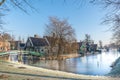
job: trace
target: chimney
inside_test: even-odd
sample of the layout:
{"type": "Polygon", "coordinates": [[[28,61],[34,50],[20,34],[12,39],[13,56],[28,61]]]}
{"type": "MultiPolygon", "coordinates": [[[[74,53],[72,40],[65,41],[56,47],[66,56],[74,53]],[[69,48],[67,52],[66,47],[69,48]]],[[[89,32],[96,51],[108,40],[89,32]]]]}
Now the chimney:
{"type": "Polygon", "coordinates": [[[34,36],[34,38],[40,38],[40,35],[39,37],[36,33],[34,36]]]}

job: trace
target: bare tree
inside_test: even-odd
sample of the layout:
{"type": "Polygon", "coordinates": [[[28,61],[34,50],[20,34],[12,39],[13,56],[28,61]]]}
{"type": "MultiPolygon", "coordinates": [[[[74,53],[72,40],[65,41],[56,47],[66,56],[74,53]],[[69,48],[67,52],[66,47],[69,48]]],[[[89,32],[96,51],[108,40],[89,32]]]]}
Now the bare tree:
{"type": "Polygon", "coordinates": [[[3,39],[9,41],[13,40],[12,39],[11,35],[8,33],[3,33],[2,36],[3,39]]]}
{"type": "Polygon", "coordinates": [[[8,40],[9,41],[13,38],[9,35],[11,34],[5,33],[4,31],[0,33],[0,37],[1,41],[2,45],[1,43],[2,47],[2,51],[7,51],[5,50],[9,49],[10,44],[9,44],[8,40]]]}
{"type": "Polygon", "coordinates": [[[6,7],[6,5],[9,10],[10,7],[7,6],[9,6],[17,7],[19,9],[28,14],[27,10],[28,12],[28,9],[31,9],[37,11],[33,6],[32,1],[33,0],[2,0],[0,1],[0,5],[2,8],[0,8],[1,9],[6,10],[7,10],[7,9],[4,8],[6,7]],[[5,5],[5,6],[4,6],[4,5],[5,5]],[[2,7],[2,6],[3,6],[3,7],[2,7]]]}
{"type": "Polygon", "coordinates": [[[113,32],[113,38],[111,39],[115,39],[116,42],[120,41],[120,15],[118,14],[114,14],[110,16],[106,16],[105,21],[104,19],[103,23],[110,26],[110,30],[114,31],[113,32]]]}
{"type": "MultiPolygon", "coordinates": [[[[33,6],[34,1],[35,2],[39,2],[37,1],[42,2],[41,0],[0,0],[0,6],[6,5],[11,6],[9,5],[14,6],[18,8],[24,12],[27,13],[29,12],[27,12],[29,8],[30,9],[37,11],[33,6]]],[[[71,0],[73,4],[74,4],[74,3],[78,5],[82,5],[86,3],[87,2],[92,1],[90,0],[71,0]]],[[[69,1],[69,0],[59,0],[64,3],[70,2],[69,1]]],[[[54,1],[52,0],[47,0],[52,2],[54,1]]]]}
{"type": "Polygon", "coordinates": [[[93,0],[90,2],[95,3],[102,5],[104,9],[106,9],[108,11],[107,14],[106,14],[104,19],[102,23],[103,24],[110,26],[110,29],[108,29],[113,31],[113,38],[111,39],[116,39],[114,40],[118,43],[120,40],[120,0],[93,0]]]}
{"type": "Polygon", "coordinates": [[[59,18],[55,17],[49,17],[49,22],[46,26],[46,30],[44,31],[46,32],[45,35],[48,36],[53,37],[51,38],[53,42],[49,44],[53,46],[50,47],[56,46],[57,54],[56,54],[58,58],[61,54],[63,54],[65,50],[68,45],[68,44],[73,43],[73,42],[75,39],[75,35],[74,30],[71,26],[66,19],[60,20],[59,18]]]}
{"type": "Polygon", "coordinates": [[[120,10],[120,0],[94,0],[92,1],[103,6],[105,10],[106,9],[107,9],[111,11],[110,14],[113,12],[119,12],[120,10]]]}

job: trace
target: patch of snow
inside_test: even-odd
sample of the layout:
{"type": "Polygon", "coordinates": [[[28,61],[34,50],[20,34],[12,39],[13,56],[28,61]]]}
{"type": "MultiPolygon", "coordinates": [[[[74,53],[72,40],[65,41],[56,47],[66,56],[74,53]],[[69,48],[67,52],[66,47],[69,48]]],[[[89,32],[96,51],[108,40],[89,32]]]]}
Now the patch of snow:
{"type": "Polygon", "coordinates": [[[106,74],[109,76],[120,77],[120,56],[111,66],[112,68],[110,72],[111,73],[106,74]]]}

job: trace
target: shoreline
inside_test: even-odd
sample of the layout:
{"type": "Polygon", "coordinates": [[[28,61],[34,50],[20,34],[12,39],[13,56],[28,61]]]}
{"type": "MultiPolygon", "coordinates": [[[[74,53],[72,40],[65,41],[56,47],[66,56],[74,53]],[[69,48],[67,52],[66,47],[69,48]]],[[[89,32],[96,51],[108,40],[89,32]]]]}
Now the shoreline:
{"type": "MultiPolygon", "coordinates": [[[[12,80],[16,80],[16,76],[17,78],[18,76],[19,80],[62,80],[60,79],[67,80],[65,79],[70,80],[68,79],[73,80],[82,80],[80,79],[84,80],[82,79],[89,80],[116,80],[120,79],[119,77],[104,76],[100,76],[88,75],[78,74],[67,72],[55,70],[47,69],[45,68],[32,66],[24,64],[18,62],[6,61],[6,62],[5,64],[3,60],[3,63],[1,60],[0,63],[0,68],[1,66],[0,71],[0,78],[1,80],[1,76],[5,76],[3,74],[12,76],[7,79],[12,80]],[[30,79],[27,79],[28,78],[30,79]]],[[[76,56],[76,57],[79,55],[75,55],[73,56],[74,55],[69,55],[70,58],[74,58],[76,56]]],[[[90,53],[89,55],[91,55],[90,53]]],[[[68,56],[67,54],[66,56],[68,56]]],[[[88,56],[87,54],[86,56],[88,56]]]]}
{"type": "MultiPolygon", "coordinates": [[[[1,66],[2,63],[2,66],[7,66],[3,68],[5,69],[1,69],[3,70],[0,69],[0,74],[1,73],[4,74],[11,75],[11,73],[14,73],[12,78],[14,78],[14,75],[19,76],[25,76],[21,78],[25,78],[25,79],[30,77],[31,78],[33,79],[31,80],[42,80],[46,79],[47,80],[50,78],[50,80],[52,79],[53,80],[58,80],[65,79],[63,80],[68,79],[68,80],[70,79],[74,79],[81,80],[79,79],[93,80],[97,80],[95,79],[100,80],[115,80],[115,79],[117,80],[117,78],[115,78],[107,76],[96,76],[86,75],[71,73],[60,71],[56,70],[52,70],[38,67],[31,66],[15,62],[10,62],[10,61],[6,63],[4,63],[0,62],[0,68],[1,66]],[[5,68],[11,68],[9,70],[5,68]],[[43,78],[43,79],[39,79],[39,78],[43,78]]],[[[24,79],[19,79],[22,80],[24,79]]]]}

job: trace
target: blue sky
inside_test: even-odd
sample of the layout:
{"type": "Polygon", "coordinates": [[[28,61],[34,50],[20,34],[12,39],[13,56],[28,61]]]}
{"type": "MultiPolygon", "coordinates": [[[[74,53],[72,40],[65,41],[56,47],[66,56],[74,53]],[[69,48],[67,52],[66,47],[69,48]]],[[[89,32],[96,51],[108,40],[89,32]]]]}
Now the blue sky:
{"type": "Polygon", "coordinates": [[[70,23],[75,30],[76,34],[76,37],[78,41],[83,40],[85,35],[86,34],[90,34],[92,39],[96,41],[94,42],[99,42],[97,41],[102,40],[104,44],[105,44],[109,43],[111,36],[111,32],[109,31],[106,32],[107,28],[108,30],[109,28],[110,27],[103,25],[100,24],[105,14],[105,10],[101,9],[99,6],[91,4],[86,3],[81,5],[76,2],[75,3],[70,0],[68,1],[70,2],[65,3],[64,4],[62,0],[52,0],[54,1],[48,0],[40,0],[39,2],[36,0],[37,1],[33,3],[35,8],[39,11],[38,12],[27,10],[29,11],[29,15],[26,14],[20,10],[15,8],[13,9],[12,7],[10,10],[4,18],[3,20],[4,20],[6,24],[3,26],[7,29],[10,30],[9,34],[14,34],[18,39],[18,36],[22,36],[20,37],[25,38],[29,36],[34,36],[32,35],[37,34],[41,36],[41,38],[44,34],[45,23],[46,24],[47,24],[49,20],[48,19],[49,16],[57,16],[57,17],[62,19],[63,18],[67,18],[69,23],[70,23]]]}

